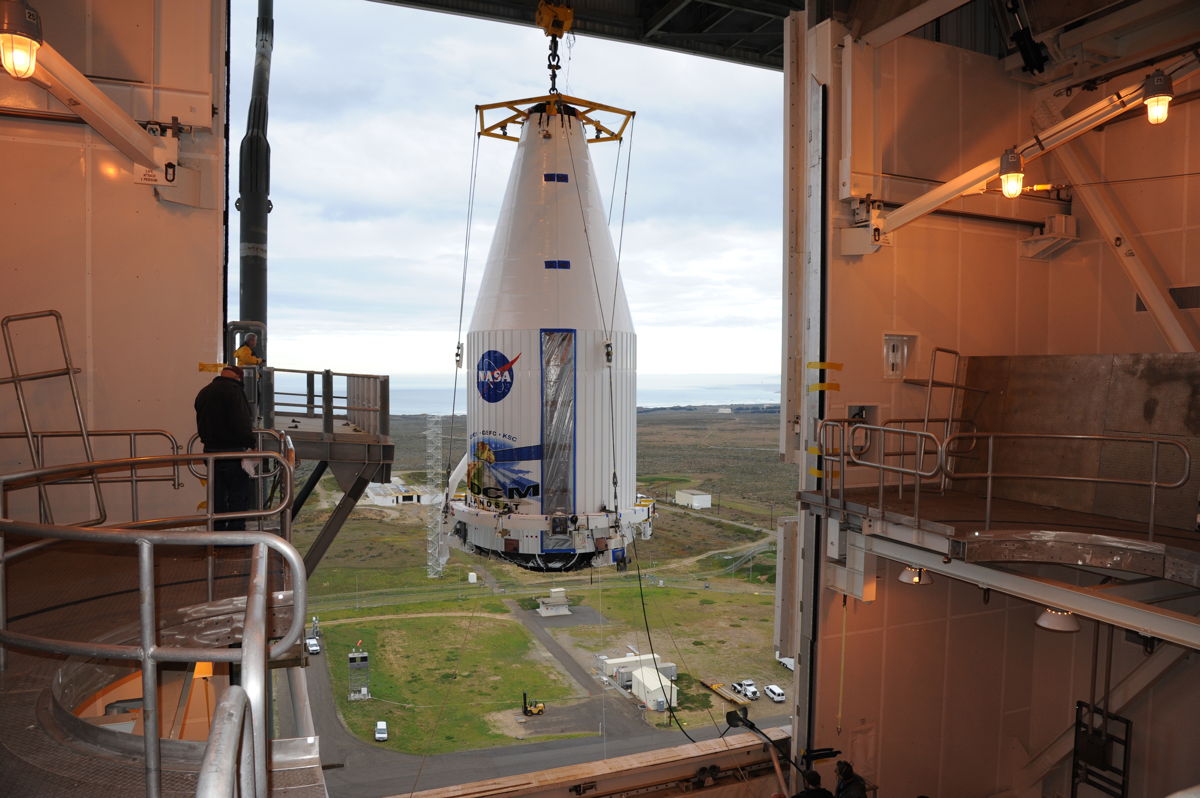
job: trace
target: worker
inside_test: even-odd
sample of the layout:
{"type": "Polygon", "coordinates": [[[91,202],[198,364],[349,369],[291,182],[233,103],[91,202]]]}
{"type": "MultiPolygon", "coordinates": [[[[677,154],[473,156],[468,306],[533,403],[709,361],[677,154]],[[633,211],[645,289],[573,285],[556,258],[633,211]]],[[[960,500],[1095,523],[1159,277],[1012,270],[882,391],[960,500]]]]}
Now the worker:
{"type": "MultiPolygon", "coordinates": [[[[205,453],[243,452],[253,449],[255,442],[251,412],[242,386],[243,370],[236,366],[225,366],[219,375],[199,392],[194,401],[197,429],[205,453]]],[[[251,509],[253,502],[253,485],[250,473],[245,467],[241,458],[224,458],[215,460],[210,476],[212,480],[213,511],[217,513],[236,512],[251,509]]],[[[244,518],[216,520],[214,530],[245,530],[244,518]]]]}
{"type": "Polygon", "coordinates": [[[839,760],[836,765],[837,780],[835,798],[867,798],[865,780],[855,772],[851,763],[845,760],[839,760]]]}
{"type": "Polygon", "coordinates": [[[243,345],[236,350],[234,354],[236,365],[240,367],[249,366],[257,366],[262,364],[264,360],[257,356],[257,346],[258,338],[256,333],[248,333],[243,340],[243,345]]]}
{"type": "Polygon", "coordinates": [[[816,770],[808,770],[803,772],[802,776],[804,788],[792,798],[833,798],[833,794],[821,786],[821,776],[816,770]]]}

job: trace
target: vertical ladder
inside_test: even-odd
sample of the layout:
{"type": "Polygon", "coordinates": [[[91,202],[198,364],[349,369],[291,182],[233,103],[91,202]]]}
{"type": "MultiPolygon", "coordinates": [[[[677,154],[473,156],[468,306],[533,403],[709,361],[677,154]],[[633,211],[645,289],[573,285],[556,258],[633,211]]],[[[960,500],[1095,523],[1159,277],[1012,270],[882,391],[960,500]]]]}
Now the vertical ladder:
{"type": "MultiPolygon", "coordinates": [[[[45,467],[43,451],[31,422],[25,388],[26,384],[36,381],[66,378],[69,388],[84,455],[83,461],[90,462],[94,460],[89,432],[80,401],[75,375],[81,371],[72,364],[61,314],[54,309],[29,313],[9,315],[0,320],[0,328],[8,361],[10,377],[0,378],[0,385],[9,384],[13,386],[33,468],[38,469],[45,467]],[[56,326],[63,365],[58,368],[22,373],[19,367],[13,333],[13,326],[48,318],[53,319],[56,326]]],[[[91,480],[98,518],[77,522],[82,525],[91,526],[103,523],[106,517],[104,501],[98,476],[93,472],[91,480]]],[[[42,523],[55,523],[45,485],[38,486],[39,518],[42,523]]]]}

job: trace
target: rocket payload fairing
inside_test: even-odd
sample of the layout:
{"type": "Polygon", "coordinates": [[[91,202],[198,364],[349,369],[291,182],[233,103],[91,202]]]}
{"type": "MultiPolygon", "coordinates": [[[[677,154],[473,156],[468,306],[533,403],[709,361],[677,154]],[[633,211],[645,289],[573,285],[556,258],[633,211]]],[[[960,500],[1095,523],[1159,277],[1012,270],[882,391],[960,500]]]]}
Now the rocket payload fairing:
{"type": "Polygon", "coordinates": [[[626,548],[636,535],[650,536],[650,504],[636,497],[636,341],[602,201],[588,151],[585,123],[591,118],[561,95],[551,95],[525,111],[517,151],[467,337],[467,453],[450,482],[451,488],[465,477],[468,490],[448,507],[449,532],[470,550],[496,555],[532,570],[560,570],[627,562],[626,548]]]}

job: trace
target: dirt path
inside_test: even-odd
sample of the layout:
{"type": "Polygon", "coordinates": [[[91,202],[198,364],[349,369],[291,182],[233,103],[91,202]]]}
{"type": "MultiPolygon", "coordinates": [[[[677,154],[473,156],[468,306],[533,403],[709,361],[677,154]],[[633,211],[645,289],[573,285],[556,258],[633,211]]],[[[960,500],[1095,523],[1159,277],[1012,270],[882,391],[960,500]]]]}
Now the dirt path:
{"type": "Polygon", "coordinates": [[[431,617],[472,617],[506,621],[520,623],[520,619],[507,614],[492,613],[450,612],[430,612],[426,613],[401,613],[382,615],[345,618],[319,622],[322,627],[348,624],[353,623],[379,621],[406,618],[431,617]]]}

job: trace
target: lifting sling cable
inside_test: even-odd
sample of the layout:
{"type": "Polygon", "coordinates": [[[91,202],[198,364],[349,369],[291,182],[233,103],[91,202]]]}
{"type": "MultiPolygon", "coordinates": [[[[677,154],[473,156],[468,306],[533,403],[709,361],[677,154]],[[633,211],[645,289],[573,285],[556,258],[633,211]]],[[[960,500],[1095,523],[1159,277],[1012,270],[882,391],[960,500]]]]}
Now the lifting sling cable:
{"type": "MultiPolygon", "coordinates": [[[[594,258],[584,205],[584,200],[578,177],[578,169],[574,154],[572,142],[572,134],[568,133],[566,138],[572,173],[577,178],[573,181],[578,201],[583,231],[588,253],[588,262],[593,281],[597,301],[601,319],[602,329],[606,339],[611,339],[611,328],[607,323],[604,317],[604,308],[595,265],[594,258]]],[[[559,116],[564,118],[567,116],[560,111],[559,116]]],[[[572,120],[568,120],[567,124],[573,124],[572,120]]],[[[577,119],[582,128],[583,122],[577,119]]]]}
{"type": "Polygon", "coordinates": [[[449,444],[446,449],[445,477],[446,485],[442,511],[444,517],[449,511],[449,501],[455,486],[449,484],[453,453],[457,406],[457,390],[459,374],[463,367],[464,349],[462,333],[465,305],[465,292],[467,281],[470,241],[473,222],[473,213],[476,190],[480,143],[481,136],[477,131],[477,123],[473,113],[472,118],[472,128],[473,144],[468,197],[462,273],[456,342],[457,342],[452,398],[451,422],[449,444]]]}
{"type": "MultiPolygon", "coordinates": [[[[615,302],[617,287],[620,282],[620,273],[624,233],[629,190],[630,168],[632,156],[634,128],[632,122],[629,128],[630,147],[626,153],[626,169],[622,208],[618,239],[616,266],[616,273],[614,279],[612,308],[611,309],[612,317],[615,321],[615,302]]],[[[614,323],[610,320],[610,327],[614,323]]]]}
{"type": "Polygon", "coordinates": [[[614,204],[620,163],[623,146],[623,138],[618,141],[618,151],[616,160],[614,164],[614,172],[611,191],[610,192],[610,200],[607,215],[607,222],[611,227],[613,206],[614,204]]]}

